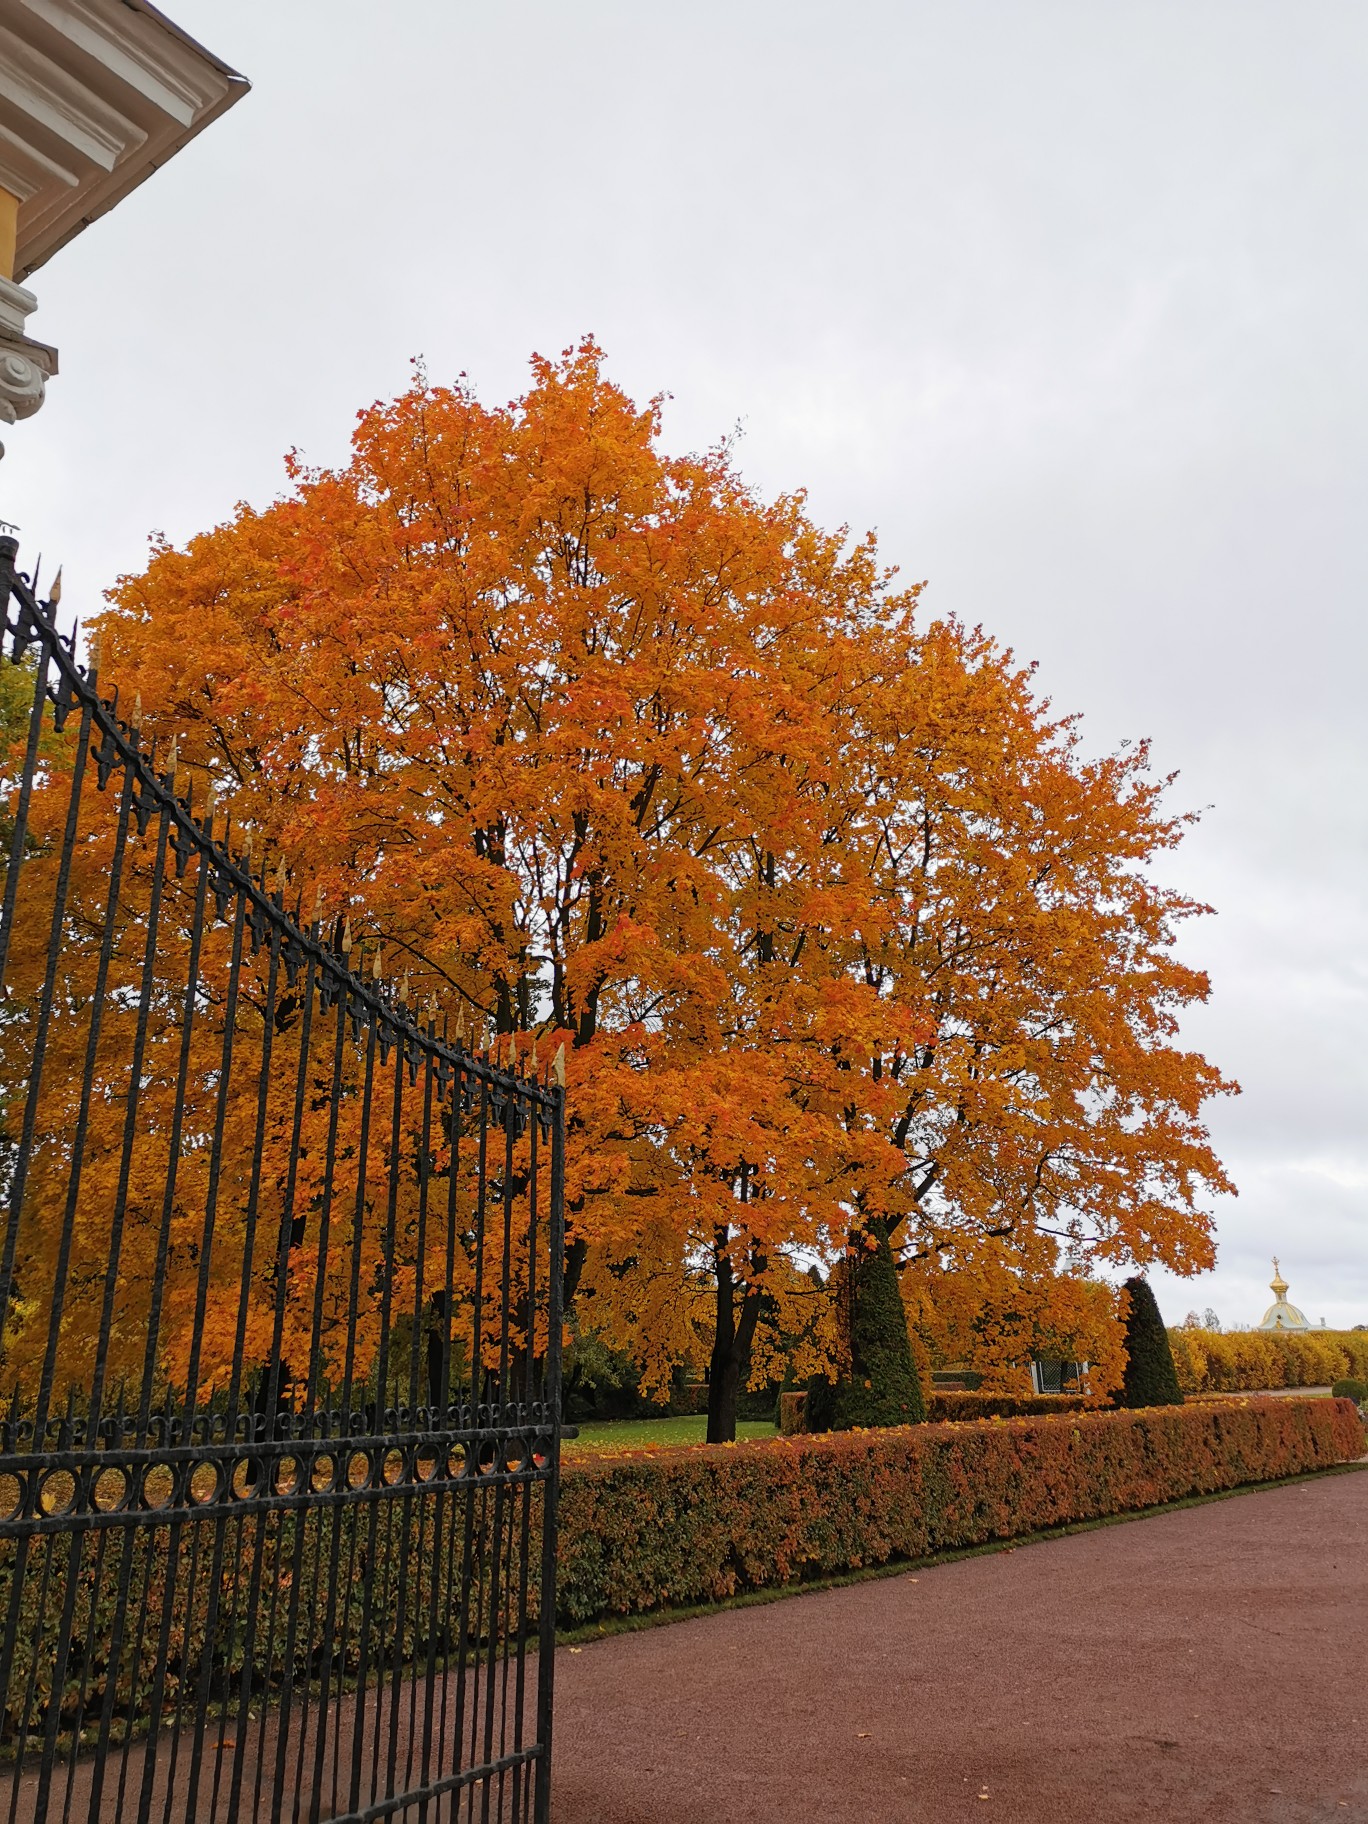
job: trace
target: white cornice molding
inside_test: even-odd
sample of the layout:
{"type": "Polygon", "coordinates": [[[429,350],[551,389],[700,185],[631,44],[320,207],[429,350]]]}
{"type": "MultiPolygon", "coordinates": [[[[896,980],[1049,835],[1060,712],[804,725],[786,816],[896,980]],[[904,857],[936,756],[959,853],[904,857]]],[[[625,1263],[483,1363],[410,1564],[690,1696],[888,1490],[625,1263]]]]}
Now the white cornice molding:
{"type": "Polygon", "coordinates": [[[39,51],[13,31],[0,25],[0,105],[36,145],[56,145],[69,160],[109,173],[120,160],[146,143],[147,133],[121,111],[105,102],[89,83],[39,51]]]}
{"type": "Polygon", "coordinates": [[[0,0],[0,183],[20,200],[16,278],[23,280],[87,224],[112,207],[244,93],[246,80],[188,37],[145,0],[0,0]]]}

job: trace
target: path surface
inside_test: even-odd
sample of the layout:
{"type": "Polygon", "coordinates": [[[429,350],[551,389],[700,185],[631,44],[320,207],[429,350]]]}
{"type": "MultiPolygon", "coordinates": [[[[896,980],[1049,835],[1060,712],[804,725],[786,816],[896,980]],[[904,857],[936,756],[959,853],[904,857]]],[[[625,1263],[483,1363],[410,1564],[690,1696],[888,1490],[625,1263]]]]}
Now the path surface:
{"type": "Polygon", "coordinates": [[[553,1824],[949,1824],[1124,1824],[1138,1818],[1212,1824],[1368,1823],[1368,1472],[1279,1488],[936,1568],[593,1642],[558,1652],[553,1824]]]}

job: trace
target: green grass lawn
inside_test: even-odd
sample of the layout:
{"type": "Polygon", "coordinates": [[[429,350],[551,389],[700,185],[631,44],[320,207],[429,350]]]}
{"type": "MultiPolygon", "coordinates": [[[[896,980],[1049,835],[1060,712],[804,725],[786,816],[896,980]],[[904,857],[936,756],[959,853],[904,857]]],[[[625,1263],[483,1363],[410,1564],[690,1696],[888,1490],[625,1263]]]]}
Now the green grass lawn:
{"type": "MultiPolygon", "coordinates": [[[[563,1448],[566,1456],[613,1454],[654,1446],[700,1444],[706,1441],[706,1416],[699,1415],[646,1420],[580,1424],[578,1439],[566,1439],[563,1448]]],[[[777,1434],[770,1421],[741,1421],[737,1428],[738,1439],[771,1438],[777,1434]]]]}

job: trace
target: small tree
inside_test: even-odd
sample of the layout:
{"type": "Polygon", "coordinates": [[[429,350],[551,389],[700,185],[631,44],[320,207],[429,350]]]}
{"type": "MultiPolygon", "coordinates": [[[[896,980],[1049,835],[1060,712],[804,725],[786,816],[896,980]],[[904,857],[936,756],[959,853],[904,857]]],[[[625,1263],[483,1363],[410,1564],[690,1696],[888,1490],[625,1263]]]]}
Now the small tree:
{"type": "Polygon", "coordinates": [[[834,1385],[821,1379],[809,1391],[808,1423],[815,1430],[879,1427],[920,1423],[926,1419],[925,1401],[912,1350],[906,1316],[887,1233],[879,1229],[875,1246],[848,1257],[834,1277],[838,1296],[845,1302],[849,1358],[849,1372],[834,1385]]]}
{"type": "Polygon", "coordinates": [[[1129,1408],[1181,1404],[1183,1400],[1168,1335],[1151,1288],[1143,1277],[1135,1276],[1125,1282],[1128,1306],[1125,1329],[1126,1367],[1118,1403],[1129,1408]]]}

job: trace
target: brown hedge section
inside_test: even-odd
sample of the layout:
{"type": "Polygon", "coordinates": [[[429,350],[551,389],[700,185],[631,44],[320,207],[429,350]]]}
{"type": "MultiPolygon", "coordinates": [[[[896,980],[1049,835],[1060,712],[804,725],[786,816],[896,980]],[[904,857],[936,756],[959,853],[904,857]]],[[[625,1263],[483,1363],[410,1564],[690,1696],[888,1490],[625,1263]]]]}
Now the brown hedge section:
{"type": "MultiPolygon", "coordinates": [[[[997,1417],[1039,1416],[1092,1409],[1104,1403],[1100,1397],[1081,1395],[1018,1395],[970,1390],[933,1390],[925,1396],[928,1422],[958,1422],[997,1417]]],[[[787,1437],[806,1429],[804,1408],[807,1396],[802,1392],[784,1392],[779,1395],[779,1432],[787,1437]]]]}
{"type": "Polygon", "coordinates": [[[974,1391],[932,1391],[927,1398],[927,1420],[957,1422],[996,1417],[1046,1416],[1092,1409],[1102,1404],[1100,1397],[1075,1394],[1020,1395],[974,1391]]]}
{"type": "Polygon", "coordinates": [[[1269,1399],[1121,1412],[1093,1412],[790,1438],[724,1447],[692,1447],[567,1466],[562,1485],[557,1617],[565,1625],[716,1601],[733,1595],[962,1548],[1352,1461],[1365,1452],[1365,1428],[1349,1400],[1269,1399]]]}

